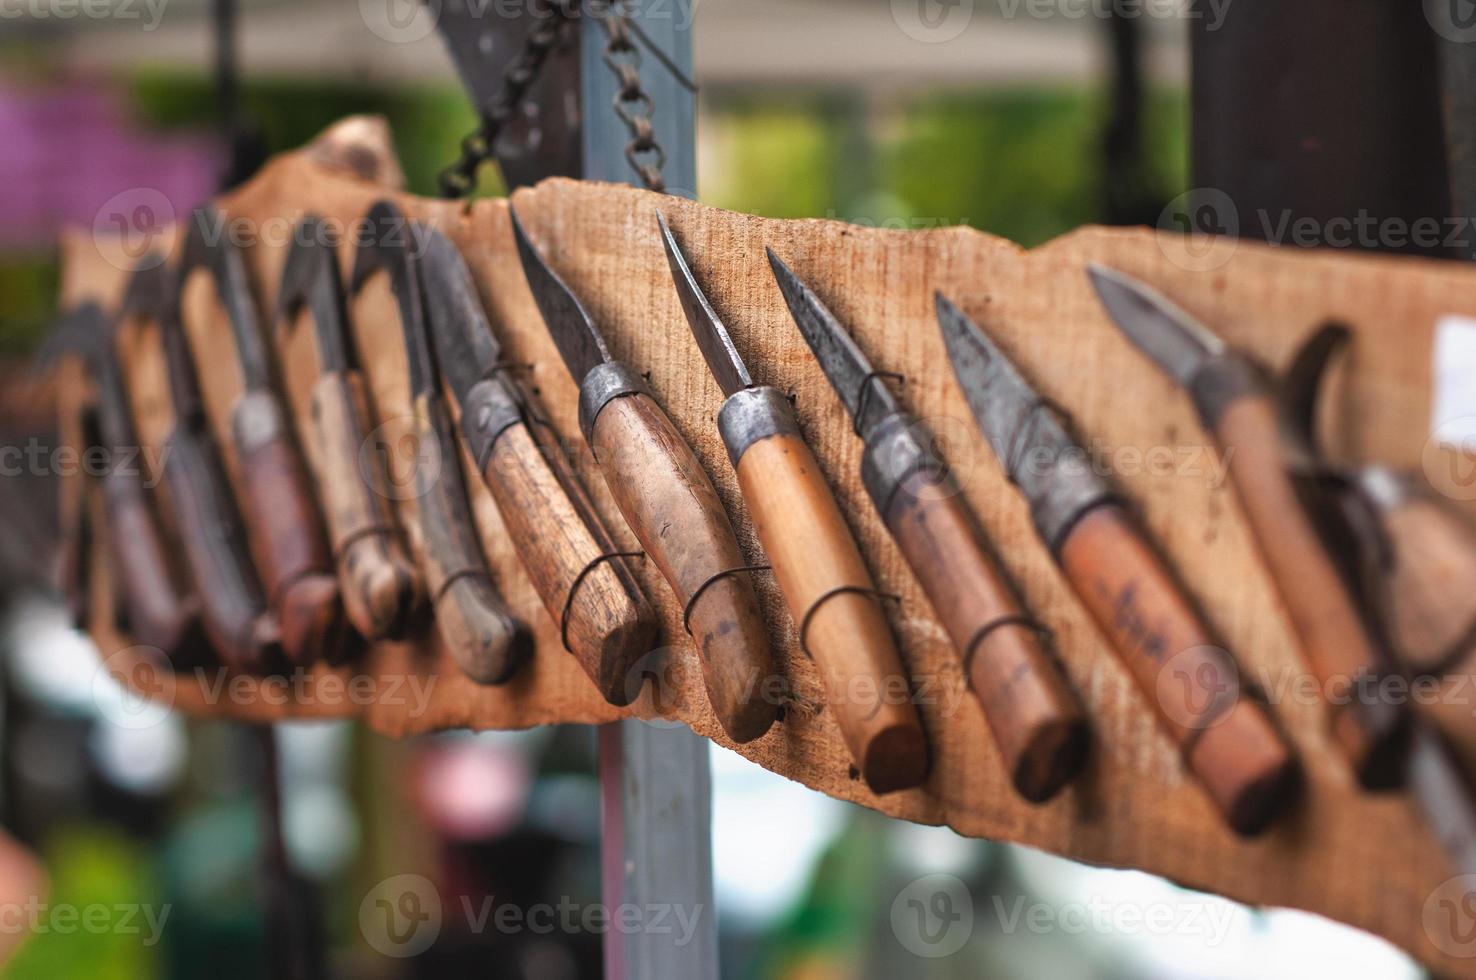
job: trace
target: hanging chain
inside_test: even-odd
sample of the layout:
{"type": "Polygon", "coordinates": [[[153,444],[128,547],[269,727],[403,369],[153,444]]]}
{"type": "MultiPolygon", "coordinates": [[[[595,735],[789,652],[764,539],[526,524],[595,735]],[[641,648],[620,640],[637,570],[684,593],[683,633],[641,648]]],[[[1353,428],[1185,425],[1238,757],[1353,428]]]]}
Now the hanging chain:
{"type": "MultiPolygon", "coordinates": [[[[563,26],[580,15],[581,0],[533,0],[535,23],[520,52],[504,72],[504,88],[475,131],[462,140],[460,158],[440,173],[441,196],[454,199],[468,196],[475,187],[477,170],[493,156],[498,135],[514,116],[558,42],[563,26]]],[[[628,0],[585,0],[589,13],[598,18],[608,35],[602,59],[618,79],[618,88],[612,104],[615,112],[629,129],[632,139],[625,149],[625,158],[647,188],[663,193],[666,187],[664,176],[665,150],[654,137],[654,102],[643,87],[640,75],[642,56],[635,39],[645,40],[632,23],[627,12],[628,0]]]]}
{"type": "Polygon", "coordinates": [[[520,104],[539,75],[548,57],[557,45],[563,26],[578,15],[579,0],[533,0],[531,5],[535,22],[526,38],[522,49],[505,70],[503,89],[476,129],[462,140],[459,158],[440,173],[439,180],[442,197],[458,200],[469,195],[475,187],[477,170],[492,157],[499,134],[520,110],[520,104]]]}
{"type": "Polygon", "coordinates": [[[655,138],[653,120],[655,104],[642,85],[640,74],[642,55],[633,38],[632,26],[626,11],[628,0],[591,0],[591,5],[608,35],[603,57],[605,63],[617,77],[618,87],[613,103],[614,110],[630,131],[632,139],[625,149],[626,159],[646,187],[657,192],[664,192],[666,188],[664,176],[665,151],[655,138]]]}

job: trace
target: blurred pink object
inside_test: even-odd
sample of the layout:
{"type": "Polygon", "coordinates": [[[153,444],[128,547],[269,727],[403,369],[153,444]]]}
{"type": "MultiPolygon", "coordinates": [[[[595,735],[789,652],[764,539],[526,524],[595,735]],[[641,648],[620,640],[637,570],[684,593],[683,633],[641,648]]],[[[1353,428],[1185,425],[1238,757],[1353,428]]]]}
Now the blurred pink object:
{"type": "Polygon", "coordinates": [[[494,838],[512,829],[523,816],[531,786],[531,780],[526,761],[518,750],[476,738],[437,740],[424,752],[418,766],[418,798],[428,823],[448,841],[472,842],[494,838]]]}

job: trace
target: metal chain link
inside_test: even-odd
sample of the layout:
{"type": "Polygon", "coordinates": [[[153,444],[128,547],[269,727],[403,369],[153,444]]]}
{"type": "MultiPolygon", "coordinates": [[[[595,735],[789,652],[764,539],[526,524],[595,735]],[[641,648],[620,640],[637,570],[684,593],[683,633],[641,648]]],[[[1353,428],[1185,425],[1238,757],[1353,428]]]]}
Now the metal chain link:
{"type": "Polygon", "coordinates": [[[642,85],[640,74],[642,55],[632,36],[631,24],[626,10],[629,0],[591,0],[592,11],[601,21],[607,35],[603,61],[617,77],[618,87],[612,103],[614,110],[630,131],[632,139],[625,149],[626,159],[646,187],[657,192],[664,192],[667,186],[662,172],[665,162],[665,150],[655,138],[653,120],[655,104],[642,85]]]}
{"type": "Polygon", "coordinates": [[[467,197],[475,187],[477,170],[493,155],[498,136],[519,110],[520,104],[539,75],[544,64],[558,43],[563,26],[578,16],[579,0],[532,0],[531,7],[536,21],[525,40],[523,48],[504,71],[504,87],[497,100],[483,116],[479,126],[461,141],[459,158],[438,175],[443,198],[456,199],[467,197]]]}
{"type": "MultiPolygon", "coordinates": [[[[439,182],[443,198],[463,199],[474,190],[478,168],[492,157],[499,134],[513,118],[557,43],[563,26],[580,15],[581,0],[532,0],[537,22],[525,40],[524,47],[504,72],[504,89],[494,104],[484,115],[477,129],[462,140],[459,158],[440,173],[439,182]]],[[[662,193],[667,189],[663,173],[666,153],[654,136],[654,102],[642,86],[640,74],[642,58],[627,11],[628,0],[589,0],[583,5],[599,20],[608,35],[602,59],[619,80],[612,107],[633,137],[625,149],[625,157],[646,187],[662,193]]]]}

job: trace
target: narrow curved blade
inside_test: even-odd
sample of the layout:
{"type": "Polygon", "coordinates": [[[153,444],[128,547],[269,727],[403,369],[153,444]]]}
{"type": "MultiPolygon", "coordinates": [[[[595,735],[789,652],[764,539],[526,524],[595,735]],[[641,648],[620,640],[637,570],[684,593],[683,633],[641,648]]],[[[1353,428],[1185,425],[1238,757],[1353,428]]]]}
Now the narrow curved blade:
{"type": "Polygon", "coordinates": [[[485,378],[501,357],[501,347],[491,330],[469,269],[455,245],[438,230],[428,225],[424,229],[424,249],[419,264],[428,320],[437,360],[459,401],[470,388],[485,378]]]}
{"type": "Polygon", "coordinates": [[[726,395],[730,396],[753,385],[751,377],[730,336],[697,282],[659,209],[656,214],[673,279],[691,330],[713,375],[726,395]]]}
{"type": "Polygon", "coordinates": [[[901,410],[895,398],[846,330],[815,293],[804,284],[771,249],[767,249],[770,265],[797,326],[865,439],[875,424],[901,410]],[[872,391],[865,399],[866,419],[855,418],[861,405],[863,384],[872,385],[872,391]]]}
{"type": "Polygon", "coordinates": [[[546,263],[527,235],[514,209],[510,205],[509,212],[518,249],[527,281],[549,331],[575,382],[581,385],[591,369],[612,359],[604,340],[579,300],[563,281],[546,263]]]}
{"type": "Polygon", "coordinates": [[[1132,342],[1182,385],[1187,385],[1205,362],[1225,352],[1225,343],[1191,316],[1151,287],[1119,271],[1093,263],[1088,266],[1088,275],[1111,319],[1132,342]]]}

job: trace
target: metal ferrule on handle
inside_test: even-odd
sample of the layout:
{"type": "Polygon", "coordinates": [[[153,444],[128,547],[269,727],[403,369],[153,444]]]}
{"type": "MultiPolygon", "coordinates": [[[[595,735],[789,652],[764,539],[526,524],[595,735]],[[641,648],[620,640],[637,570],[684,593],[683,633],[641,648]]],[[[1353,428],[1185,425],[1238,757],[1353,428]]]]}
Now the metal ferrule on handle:
{"type": "Polygon", "coordinates": [[[777,435],[799,436],[799,429],[792,406],[783,394],[770,385],[740,390],[726,400],[718,414],[718,426],[732,465],[737,468],[740,460],[749,447],[762,440],[777,435]]]}
{"type": "Polygon", "coordinates": [[[495,374],[466,390],[461,409],[461,427],[467,441],[469,450],[479,472],[485,471],[488,459],[501,436],[511,427],[526,420],[522,401],[518,394],[501,374],[495,374]]]}
{"type": "Polygon", "coordinates": [[[647,382],[629,366],[620,361],[609,361],[600,364],[590,370],[581,384],[578,408],[579,421],[582,433],[587,443],[592,445],[595,423],[603,409],[614,399],[640,393],[654,398],[647,382]]]}

